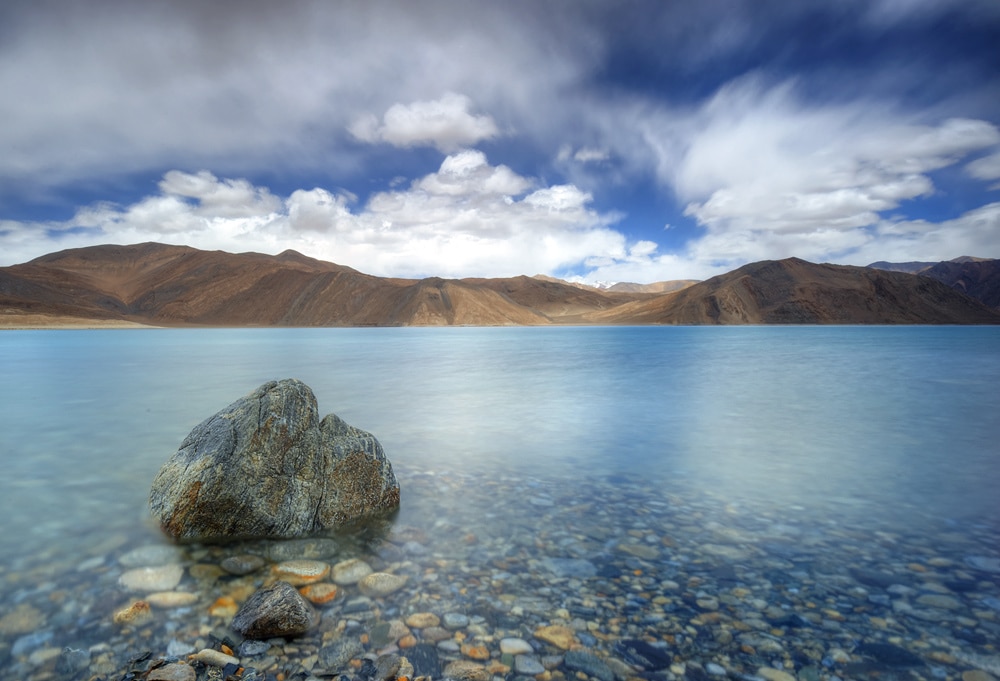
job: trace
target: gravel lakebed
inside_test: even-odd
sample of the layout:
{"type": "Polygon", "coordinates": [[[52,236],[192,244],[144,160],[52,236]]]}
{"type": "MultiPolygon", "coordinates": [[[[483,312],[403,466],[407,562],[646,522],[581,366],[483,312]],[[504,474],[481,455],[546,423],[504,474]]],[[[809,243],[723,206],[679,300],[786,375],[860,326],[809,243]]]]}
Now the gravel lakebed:
{"type": "Polygon", "coordinates": [[[51,552],[27,549],[0,564],[0,678],[39,681],[54,679],[243,680],[449,678],[465,681],[627,681],[631,679],[760,679],[782,681],[929,679],[1000,680],[1000,533],[996,524],[921,517],[919,503],[885,514],[844,499],[781,507],[625,476],[563,479],[399,471],[404,507],[393,523],[342,536],[210,546],[172,546],[140,522],[134,532],[72,535],[71,521],[51,552]],[[304,636],[244,641],[230,626],[239,607],[258,589],[277,580],[290,582],[314,605],[317,622],[304,636]]]}

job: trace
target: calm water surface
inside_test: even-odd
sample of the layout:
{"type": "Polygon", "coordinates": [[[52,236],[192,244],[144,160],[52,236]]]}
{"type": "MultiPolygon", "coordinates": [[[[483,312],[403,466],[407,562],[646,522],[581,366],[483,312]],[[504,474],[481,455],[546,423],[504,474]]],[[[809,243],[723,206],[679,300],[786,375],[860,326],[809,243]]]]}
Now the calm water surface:
{"type": "MultiPolygon", "coordinates": [[[[825,528],[842,522],[879,531],[995,531],[1000,515],[1000,329],[973,327],[856,327],[620,328],[6,331],[0,334],[0,519],[0,565],[10,575],[39,554],[58,564],[110,534],[124,534],[137,544],[163,541],[148,521],[145,497],[156,471],[197,423],[267,380],[292,377],[305,381],[317,395],[321,415],[332,412],[379,437],[400,478],[404,498],[399,523],[429,524],[428,513],[455,525],[489,522],[502,528],[506,509],[542,504],[531,490],[594,484],[594,498],[637,479],[663,492],[661,504],[674,495],[825,528]],[[437,503],[426,475],[463,476],[484,486],[503,479],[526,481],[495,504],[470,481],[467,502],[437,503]]],[[[962,551],[996,557],[1000,546],[966,547],[962,551]]]]}

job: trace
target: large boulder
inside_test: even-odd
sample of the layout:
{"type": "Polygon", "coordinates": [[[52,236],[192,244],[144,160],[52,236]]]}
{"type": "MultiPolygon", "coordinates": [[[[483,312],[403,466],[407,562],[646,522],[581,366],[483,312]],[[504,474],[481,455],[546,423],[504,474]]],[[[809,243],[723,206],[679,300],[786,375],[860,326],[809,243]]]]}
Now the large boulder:
{"type": "Polygon", "coordinates": [[[268,382],[198,425],[160,470],[152,484],[149,508],[165,533],[177,540],[210,542],[244,538],[287,538],[332,531],[370,517],[383,517],[398,508],[400,491],[391,466],[375,436],[348,424],[332,413],[319,421],[316,398],[309,387],[296,379],[268,382]]]}

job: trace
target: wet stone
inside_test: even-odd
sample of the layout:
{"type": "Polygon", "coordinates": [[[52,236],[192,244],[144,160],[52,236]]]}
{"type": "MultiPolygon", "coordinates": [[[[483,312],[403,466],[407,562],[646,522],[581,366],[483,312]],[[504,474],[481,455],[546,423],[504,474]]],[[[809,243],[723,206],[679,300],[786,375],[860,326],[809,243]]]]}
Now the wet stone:
{"type": "Polygon", "coordinates": [[[505,638],[500,641],[499,645],[501,652],[505,654],[518,655],[529,654],[534,652],[530,644],[525,640],[518,638],[505,638]]]}
{"type": "Polygon", "coordinates": [[[335,641],[331,644],[320,649],[319,654],[319,658],[322,664],[331,671],[341,671],[347,668],[351,659],[358,658],[364,654],[364,649],[358,641],[348,638],[335,641]]]}
{"type": "Polygon", "coordinates": [[[414,668],[414,672],[416,676],[427,676],[433,678],[439,678],[441,674],[441,669],[438,652],[436,648],[428,644],[419,643],[406,651],[406,656],[414,668]]]}
{"type": "Polygon", "coordinates": [[[453,630],[464,628],[469,625],[469,619],[465,614],[450,612],[444,614],[442,618],[442,624],[446,629],[453,630]]]}
{"type": "Polygon", "coordinates": [[[568,650],[564,657],[564,664],[569,669],[582,672],[601,681],[614,681],[614,675],[608,666],[599,658],[592,653],[586,650],[568,650]]]}
{"type": "Polygon", "coordinates": [[[241,555],[230,556],[226,558],[220,563],[220,567],[230,574],[240,576],[249,574],[255,572],[260,569],[266,564],[266,560],[260,556],[249,554],[239,554],[241,555]]]}
{"type": "Polygon", "coordinates": [[[359,580],[357,584],[363,595],[370,597],[377,598],[386,596],[402,588],[408,580],[407,576],[385,573],[372,573],[359,580]]]}
{"type": "Polygon", "coordinates": [[[337,584],[343,586],[355,584],[365,577],[371,574],[373,570],[369,564],[362,560],[355,558],[339,562],[332,566],[331,575],[331,579],[337,584]]]}
{"type": "Polygon", "coordinates": [[[324,562],[306,559],[298,559],[279,563],[271,567],[271,575],[276,579],[287,582],[293,586],[302,586],[320,581],[330,573],[330,566],[324,562]]]}
{"type": "Polygon", "coordinates": [[[672,658],[668,650],[654,646],[645,641],[633,639],[625,639],[615,643],[613,651],[625,661],[648,670],[660,670],[670,666],[672,658]]]}
{"type": "Polygon", "coordinates": [[[416,629],[423,629],[431,627],[436,627],[440,625],[440,618],[435,614],[426,612],[415,613],[408,616],[405,621],[406,625],[416,629]]]}
{"type": "Polygon", "coordinates": [[[242,605],[231,623],[231,628],[245,638],[264,639],[279,637],[293,637],[303,634],[314,626],[318,619],[311,605],[288,583],[279,581],[272,585],[258,590],[242,605]]]}
{"type": "Polygon", "coordinates": [[[148,545],[133,549],[119,556],[118,561],[121,565],[127,568],[132,568],[161,565],[179,562],[180,552],[178,548],[166,545],[148,545]]]}
{"type": "Polygon", "coordinates": [[[131,569],[123,573],[119,579],[119,584],[127,590],[135,592],[143,592],[147,593],[172,590],[180,583],[184,570],[181,565],[171,564],[153,567],[149,566],[131,569]]]}
{"type": "Polygon", "coordinates": [[[146,677],[147,681],[195,681],[197,677],[194,668],[187,664],[179,662],[167,664],[152,670],[146,677]]]}
{"type": "Polygon", "coordinates": [[[514,672],[527,676],[534,676],[545,672],[545,668],[537,657],[525,654],[515,655],[514,662],[514,672]]]}

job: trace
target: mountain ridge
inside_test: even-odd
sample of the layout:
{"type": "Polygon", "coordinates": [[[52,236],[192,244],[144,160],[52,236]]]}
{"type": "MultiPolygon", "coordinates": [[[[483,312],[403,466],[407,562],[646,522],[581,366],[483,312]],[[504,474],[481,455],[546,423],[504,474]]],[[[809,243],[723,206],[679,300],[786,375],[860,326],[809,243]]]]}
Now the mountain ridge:
{"type": "MultiPolygon", "coordinates": [[[[1000,313],[957,289],[979,290],[979,281],[963,270],[949,277],[965,283],[953,286],[931,277],[869,268],[810,263],[796,258],[748,264],[731,272],[667,292],[601,290],[545,277],[399,279],[378,277],[289,250],[277,255],[200,250],[186,246],[147,243],[131,245],[105,245],[50,253],[23,264],[0,268],[0,325],[16,326],[19,319],[61,319],[171,326],[373,326],[617,324],[1000,324],[1000,313]]],[[[998,261],[970,259],[953,265],[960,269],[998,261]]]]}

